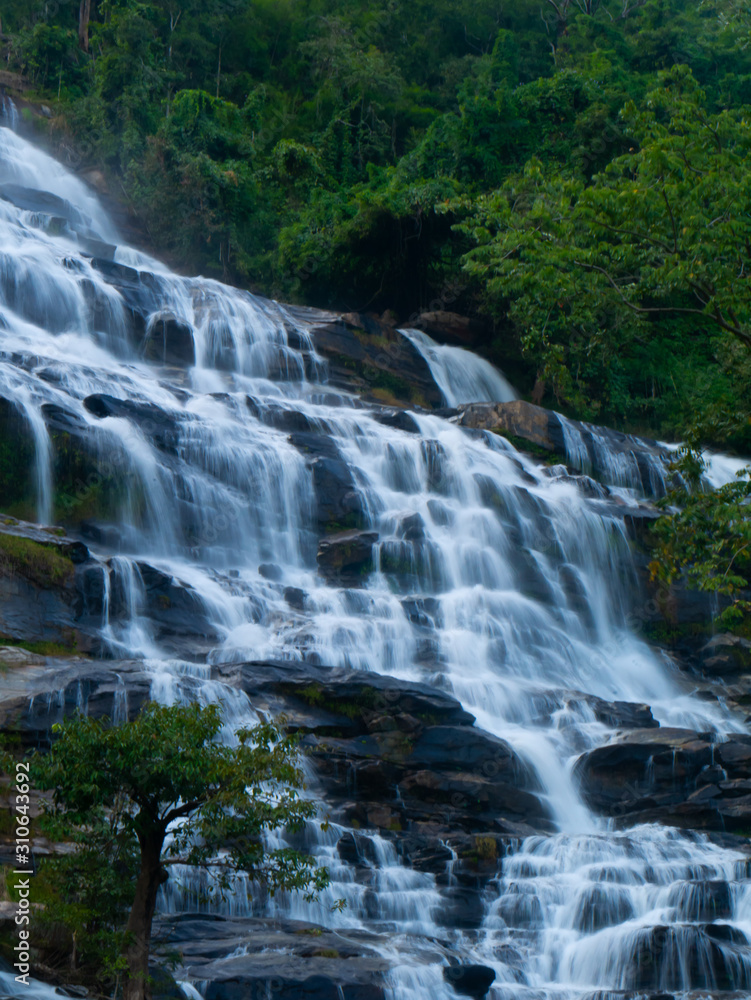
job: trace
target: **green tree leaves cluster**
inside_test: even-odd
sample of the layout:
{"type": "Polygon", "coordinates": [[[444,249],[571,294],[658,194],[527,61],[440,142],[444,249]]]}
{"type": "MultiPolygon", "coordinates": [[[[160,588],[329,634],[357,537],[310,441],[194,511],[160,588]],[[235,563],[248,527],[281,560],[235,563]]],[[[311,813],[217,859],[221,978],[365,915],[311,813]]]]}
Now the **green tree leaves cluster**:
{"type": "Polygon", "coordinates": [[[141,1000],[149,995],[149,961],[152,925],[159,887],[169,878],[169,867],[176,862],[206,868],[217,891],[228,889],[233,872],[244,871],[263,891],[296,890],[312,898],[328,885],[328,871],[316,867],[312,859],[288,848],[266,850],[263,834],[282,827],[296,832],[316,813],[316,805],[300,795],[303,783],[296,742],[270,723],[238,731],[230,742],[219,742],[223,721],[218,707],[148,705],[133,722],[114,726],[82,716],[61,727],[49,754],[33,756],[31,772],[35,787],[52,791],[52,802],[45,814],[45,829],[52,837],[73,844],[74,852],[60,854],[43,867],[48,899],[39,923],[61,924],[71,931],[75,962],[82,963],[100,984],[122,977],[124,1000],[141,1000]]]}

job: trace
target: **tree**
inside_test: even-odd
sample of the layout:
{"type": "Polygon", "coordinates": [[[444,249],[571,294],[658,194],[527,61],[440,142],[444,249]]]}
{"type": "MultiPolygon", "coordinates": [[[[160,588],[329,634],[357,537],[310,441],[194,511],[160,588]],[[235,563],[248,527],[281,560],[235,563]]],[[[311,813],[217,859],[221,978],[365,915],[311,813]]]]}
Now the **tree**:
{"type": "Polygon", "coordinates": [[[79,15],[79,43],[84,52],[89,52],[89,27],[91,12],[91,0],[80,0],[79,15]]]}
{"type": "Polygon", "coordinates": [[[522,175],[471,204],[469,219],[462,227],[479,245],[465,257],[465,268],[486,286],[488,302],[498,313],[507,310],[525,332],[522,343],[564,400],[580,406],[599,394],[613,367],[651,341],[673,334],[705,341],[727,336],[744,348],[751,348],[751,292],[747,264],[751,235],[751,187],[746,166],[751,140],[744,110],[712,112],[687,67],[679,66],[660,74],[659,87],[648,95],[641,109],[631,102],[622,113],[624,132],[633,137],[631,151],[616,158],[589,183],[571,171],[549,170],[533,158],[522,175]]]}
{"type": "Polygon", "coordinates": [[[150,996],[148,970],[152,925],[159,887],[169,878],[169,865],[177,862],[207,867],[219,891],[228,887],[233,872],[242,871],[272,892],[280,889],[301,890],[311,899],[328,884],[328,871],[316,867],[312,859],[287,848],[266,852],[262,833],[282,826],[297,831],[316,811],[315,804],[299,796],[302,785],[296,742],[270,723],[236,732],[236,746],[217,743],[222,723],[219,707],[179,706],[165,707],[149,704],[133,722],[115,726],[82,716],[58,728],[59,736],[47,755],[35,754],[31,770],[39,788],[53,790],[52,804],[47,807],[46,822],[52,832],[79,845],[76,852],[57,866],[65,872],[90,870],[99,850],[108,868],[121,865],[126,881],[135,864],[136,878],[125,929],[119,937],[125,976],[123,1000],[143,1000],[150,996]]]}
{"type": "Polygon", "coordinates": [[[698,482],[705,465],[698,450],[686,449],[678,464],[689,489],[674,490],[660,504],[665,509],[672,509],[673,513],[658,519],[653,528],[654,542],[654,559],[650,565],[652,576],[669,584],[685,574],[689,583],[699,590],[718,595],[725,600],[718,620],[726,627],[742,629],[751,621],[751,601],[748,596],[751,584],[751,468],[740,470],[736,479],[713,491],[704,491],[698,482]]]}

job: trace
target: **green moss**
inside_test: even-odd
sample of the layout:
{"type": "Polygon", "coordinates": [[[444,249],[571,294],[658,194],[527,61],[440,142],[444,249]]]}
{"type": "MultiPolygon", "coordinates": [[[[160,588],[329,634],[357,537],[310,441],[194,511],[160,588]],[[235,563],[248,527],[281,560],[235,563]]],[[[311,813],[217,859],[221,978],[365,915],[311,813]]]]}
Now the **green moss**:
{"type": "Polygon", "coordinates": [[[55,585],[64,585],[72,580],[74,572],[74,564],[53,545],[48,545],[15,535],[0,534],[0,568],[13,573],[18,573],[37,585],[45,588],[55,585]]]}
{"type": "Polygon", "coordinates": [[[524,452],[542,460],[547,464],[551,465],[558,464],[563,460],[561,456],[557,455],[541,445],[510,433],[500,427],[492,428],[492,433],[504,438],[518,450],[524,452]]]}
{"type": "Polygon", "coordinates": [[[324,948],[323,949],[319,949],[314,952],[314,957],[331,958],[335,959],[340,957],[340,953],[336,949],[324,948]]]}
{"type": "Polygon", "coordinates": [[[0,635],[0,645],[5,646],[16,647],[41,656],[67,656],[72,652],[76,652],[76,645],[75,640],[68,645],[50,641],[40,641],[30,642],[17,640],[17,639],[0,635]]]}

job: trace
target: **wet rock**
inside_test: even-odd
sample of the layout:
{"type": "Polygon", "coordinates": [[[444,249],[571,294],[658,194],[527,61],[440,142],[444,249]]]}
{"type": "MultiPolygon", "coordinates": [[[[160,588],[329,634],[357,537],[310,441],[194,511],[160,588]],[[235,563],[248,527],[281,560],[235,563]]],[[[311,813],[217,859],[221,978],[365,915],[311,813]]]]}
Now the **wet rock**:
{"type": "Polygon", "coordinates": [[[350,313],[336,317],[326,317],[312,324],[311,332],[316,349],[328,362],[331,385],[362,393],[386,402],[415,403],[435,408],[442,406],[442,395],[433,378],[427,363],[411,342],[398,331],[374,318],[363,314],[350,313]]]}
{"type": "Polygon", "coordinates": [[[151,320],[145,336],[142,349],[144,357],[148,360],[192,367],[196,362],[195,346],[192,327],[169,313],[160,313],[151,320]]]}
{"type": "Polygon", "coordinates": [[[365,505],[362,497],[357,489],[349,467],[341,459],[322,457],[314,460],[312,465],[313,481],[317,502],[317,513],[319,529],[325,532],[340,530],[344,528],[359,528],[365,525],[365,505]]]}
{"type": "Polygon", "coordinates": [[[668,926],[659,925],[640,931],[635,957],[627,969],[624,985],[631,989],[642,990],[669,989],[683,992],[684,981],[689,981],[696,990],[742,991],[751,988],[748,963],[742,959],[747,939],[741,934],[739,938],[732,928],[728,927],[729,934],[723,934],[723,925],[679,925],[668,926]]]}
{"type": "Polygon", "coordinates": [[[0,635],[17,642],[36,643],[52,643],[71,649],[87,650],[91,648],[92,637],[82,629],[80,620],[83,612],[81,581],[89,555],[86,546],[59,533],[58,529],[47,530],[7,517],[0,527],[0,635]]]}
{"type": "Polygon", "coordinates": [[[401,410],[384,410],[373,414],[375,420],[382,425],[395,428],[410,433],[420,433],[419,425],[413,416],[408,412],[401,410]]]}
{"type": "Polygon", "coordinates": [[[481,965],[463,965],[461,966],[452,966],[445,968],[443,973],[445,981],[453,986],[454,990],[462,996],[470,997],[474,1000],[483,1000],[495,979],[495,970],[481,965]]]}
{"type": "Polygon", "coordinates": [[[98,418],[111,417],[123,417],[135,423],[154,443],[159,449],[169,454],[175,454],[179,440],[179,430],[174,416],[154,405],[127,400],[123,400],[104,394],[94,394],[84,398],[84,405],[88,411],[98,418]]]}
{"type": "Polygon", "coordinates": [[[378,539],[377,532],[359,531],[345,531],[322,539],[319,545],[317,560],[319,571],[328,582],[340,586],[362,586],[366,578],[375,568],[373,549],[378,539]]]}
{"type": "Polygon", "coordinates": [[[11,183],[0,184],[0,199],[11,203],[21,210],[63,219],[73,226],[81,226],[83,222],[80,212],[69,202],[62,198],[49,192],[25,187],[11,183]]]}
{"type": "MultiPolygon", "coordinates": [[[[431,836],[482,831],[496,832],[506,822],[515,832],[549,827],[548,810],[536,795],[533,776],[505,741],[472,726],[473,718],[450,696],[432,688],[387,677],[303,663],[260,663],[214,667],[214,677],[246,691],[257,709],[288,716],[290,726],[303,734],[328,799],[350,820],[392,832],[420,826],[432,828],[431,836]]],[[[365,850],[359,841],[340,845],[349,855],[365,850]]]]}
{"type": "Polygon", "coordinates": [[[291,608],[300,611],[304,610],[306,598],[306,594],[302,589],[294,587],[286,587],[283,592],[284,599],[291,608]]]}
{"type": "Polygon", "coordinates": [[[751,796],[745,786],[751,763],[751,737],[733,736],[728,741],[712,744],[706,735],[684,730],[659,728],[632,732],[609,744],[583,754],[575,768],[586,801],[597,811],[624,820],[628,816],[631,822],[661,822],[679,827],[712,830],[743,831],[751,822],[751,796]]]}
{"type": "Polygon", "coordinates": [[[316,500],[316,515],[318,528],[321,533],[337,532],[346,529],[364,528],[365,524],[365,502],[357,487],[349,467],[343,459],[335,442],[326,434],[307,432],[293,432],[289,438],[290,442],[309,458],[316,500]]]}
{"type": "Polygon", "coordinates": [[[712,637],[700,651],[699,656],[699,662],[700,668],[704,674],[713,677],[731,677],[740,673],[751,672],[751,641],[731,634],[722,634],[712,637]]]}
{"type": "Polygon", "coordinates": [[[34,517],[35,499],[33,477],[35,454],[35,446],[31,429],[21,409],[10,399],[0,396],[0,508],[7,509],[12,508],[29,517],[34,517]]]}
{"type": "Polygon", "coordinates": [[[259,575],[268,580],[276,582],[282,581],[283,573],[281,567],[276,564],[270,563],[265,563],[258,566],[259,575]]]}
{"type": "Polygon", "coordinates": [[[138,661],[118,661],[94,662],[83,659],[51,657],[40,663],[9,670],[4,677],[0,695],[0,728],[16,737],[23,747],[49,746],[52,726],[82,710],[92,718],[135,718],[143,705],[150,698],[151,678],[138,661]]]}
{"type": "Polygon", "coordinates": [[[374,935],[353,933],[343,936],[301,921],[281,920],[209,918],[193,914],[158,919],[158,937],[171,952],[179,951],[182,964],[175,978],[202,981],[202,995],[213,1000],[247,1000],[251,997],[271,996],[286,1000],[384,1000],[383,977],[390,965],[378,953],[379,939],[374,935]]]}

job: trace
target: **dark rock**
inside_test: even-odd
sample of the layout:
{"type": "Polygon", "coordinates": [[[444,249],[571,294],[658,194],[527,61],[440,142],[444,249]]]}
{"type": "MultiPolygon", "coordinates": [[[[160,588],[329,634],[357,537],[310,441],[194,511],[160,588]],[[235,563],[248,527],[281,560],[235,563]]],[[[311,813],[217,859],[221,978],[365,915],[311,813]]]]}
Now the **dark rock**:
{"type": "Polygon", "coordinates": [[[49,642],[86,652],[91,647],[92,638],[81,626],[85,568],[89,555],[85,544],[16,519],[5,519],[11,523],[0,524],[0,634],[17,642],[49,642]]]}
{"type": "Polygon", "coordinates": [[[34,439],[29,425],[22,411],[11,398],[0,397],[0,491],[0,506],[4,509],[14,509],[29,518],[34,517],[36,500],[33,479],[35,452],[34,439]]]}
{"type": "Polygon", "coordinates": [[[283,571],[277,564],[265,563],[258,566],[259,575],[268,580],[276,582],[280,582],[283,577],[283,571]]]}
{"type": "Polygon", "coordinates": [[[366,720],[381,717],[385,712],[406,714],[438,724],[457,726],[472,726],[475,717],[464,710],[456,699],[445,693],[426,685],[403,681],[382,675],[298,662],[267,661],[215,666],[213,676],[233,686],[242,688],[250,697],[253,704],[294,701],[304,712],[310,725],[315,725],[316,718],[327,718],[342,706],[357,710],[357,715],[341,716],[343,720],[357,726],[357,731],[367,731],[366,720]]]}
{"type": "Polygon", "coordinates": [[[24,187],[13,183],[0,184],[0,199],[10,202],[21,210],[62,219],[74,226],[81,226],[83,222],[80,212],[69,202],[58,196],[46,191],[24,187]]]}
{"type": "Polygon", "coordinates": [[[443,397],[431,374],[428,364],[409,339],[393,328],[363,314],[348,314],[337,317],[328,317],[310,326],[316,349],[328,362],[330,382],[335,386],[366,394],[372,393],[374,399],[391,397],[400,403],[416,403],[434,408],[441,407],[443,397]]]}
{"type": "Polygon", "coordinates": [[[341,586],[361,586],[366,578],[375,568],[373,548],[379,538],[376,532],[358,531],[345,531],[322,539],[319,545],[317,560],[320,574],[329,582],[341,586]]]}
{"type": "Polygon", "coordinates": [[[474,1000],[482,1000],[487,994],[496,977],[494,969],[479,965],[463,965],[444,968],[444,978],[454,989],[460,995],[470,997],[474,1000]]]}
{"type": "Polygon", "coordinates": [[[49,746],[51,727],[81,710],[93,718],[135,718],[143,705],[150,699],[151,678],[138,661],[91,662],[84,659],[49,658],[44,664],[27,666],[17,670],[12,669],[4,676],[0,700],[0,727],[18,738],[24,747],[49,746]]]}
{"type": "Polygon", "coordinates": [[[160,361],[170,364],[193,366],[196,362],[195,346],[193,332],[189,324],[182,322],[171,314],[161,313],[152,318],[145,335],[142,349],[145,358],[152,361],[160,361]]]}
{"type": "Polygon", "coordinates": [[[740,673],[751,672],[751,641],[729,634],[720,634],[709,640],[699,653],[699,664],[703,674],[715,677],[731,677],[740,673]]]}
{"type": "Polygon", "coordinates": [[[314,460],[312,465],[313,481],[317,502],[319,530],[328,532],[349,528],[362,528],[365,523],[365,505],[362,497],[357,489],[350,470],[346,463],[340,459],[322,457],[314,460]]]}
{"type": "Polygon", "coordinates": [[[420,429],[414,417],[408,412],[401,410],[386,410],[378,412],[374,412],[373,416],[376,421],[382,425],[395,428],[410,433],[419,433],[420,429]]]}
{"type": "Polygon", "coordinates": [[[175,417],[156,406],[131,400],[121,400],[105,394],[94,394],[84,398],[84,407],[97,418],[112,417],[123,417],[138,425],[141,430],[163,451],[171,454],[175,454],[179,438],[179,431],[175,417]]]}
{"type": "Polygon", "coordinates": [[[304,610],[306,598],[306,594],[302,589],[294,587],[286,587],[283,592],[284,599],[291,608],[300,611],[304,610]]]}

